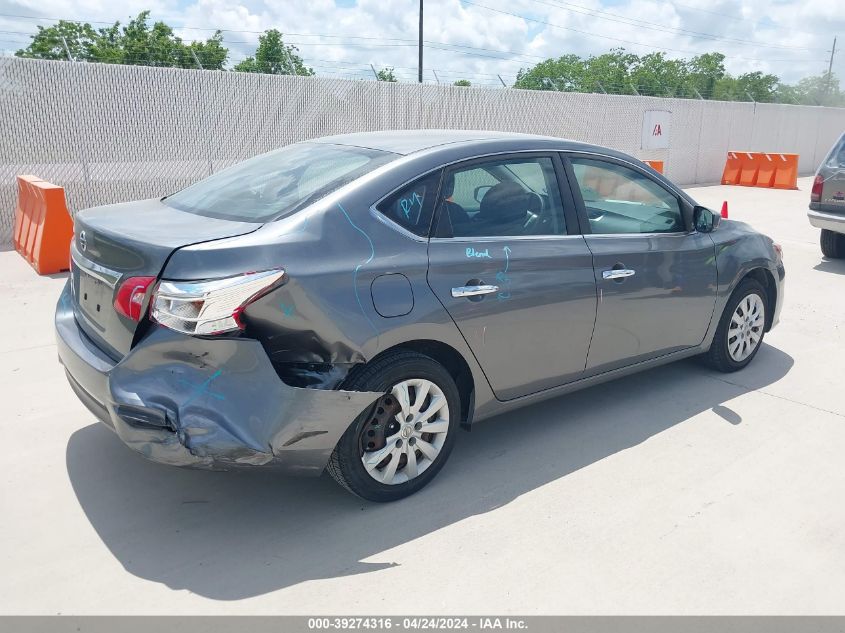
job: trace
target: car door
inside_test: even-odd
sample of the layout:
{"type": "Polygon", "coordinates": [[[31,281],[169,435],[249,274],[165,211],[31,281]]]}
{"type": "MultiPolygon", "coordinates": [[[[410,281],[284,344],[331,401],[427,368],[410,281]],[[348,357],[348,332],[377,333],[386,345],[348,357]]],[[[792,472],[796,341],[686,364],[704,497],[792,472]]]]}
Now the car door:
{"type": "Polygon", "coordinates": [[[429,244],[428,283],[459,328],[483,370],[497,398],[507,400],[575,380],[583,375],[595,317],[596,293],[591,254],[577,228],[577,217],[570,191],[559,187],[563,173],[559,157],[552,154],[511,154],[465,162],[448,168],[443,176],[433,234],[429,244]]]}
{"type": "Polygon", "coordinates": [[[587,361],[587,375],[599,373],[698,345],[703,341],[715,308],[717,281],[714,243],[709,235],[695,232],[683,210],[685,204],[678,195],[650,176],[647,171],[624,161],[592,155],[572,153],[567,155],[567,168],[587,245],[592,253],[598,297],[595,329],[587,361]]]}

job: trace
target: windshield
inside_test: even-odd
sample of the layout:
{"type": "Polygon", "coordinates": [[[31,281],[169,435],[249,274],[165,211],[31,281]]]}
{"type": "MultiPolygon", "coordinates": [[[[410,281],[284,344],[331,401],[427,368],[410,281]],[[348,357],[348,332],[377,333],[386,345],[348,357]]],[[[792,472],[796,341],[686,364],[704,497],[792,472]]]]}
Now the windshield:
{"type": "Polygon", "coordinates": [[[163,199],[164,203],[179,210],[216,218],[248,222],[264,222],[290,215],[325,196],[342,186],[397,158],[396,154],[363,148],[317,143],[300,143],[258,156],[228,168],[163,199]]]}

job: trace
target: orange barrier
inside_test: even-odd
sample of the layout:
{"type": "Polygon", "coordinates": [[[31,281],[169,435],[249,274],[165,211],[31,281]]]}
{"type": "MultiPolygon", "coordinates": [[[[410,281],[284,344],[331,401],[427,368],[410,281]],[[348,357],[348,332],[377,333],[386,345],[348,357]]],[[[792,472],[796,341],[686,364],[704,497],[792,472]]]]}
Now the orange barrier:
{"type": "Polygon", "coordinates": [[[16,249],[34,268],[38,274],[51,274],[69,269],[69,247],[73,232],[73,223],[67,209],[63,188],[30,175],[21,175],[17,177],[18,183],[18,204],[16,209],[14,229],[14,244],[16,249]]]}
{"type": "Polygon", "coordinates": [[[745,152],[741,154],[742,158],[740,169],[739,180],[738,184],[744,186],[755,186],[757,178],[760,162],[760,156],[754,153],[745,152]]]}
{"type": "Polygon", "coordinates": [[[774,181],[772,187],[782,189],[797,189],[798,168],[799,154],[773,154],[772,157],[777,165],[774,181]]]}
{"type": "Polygon", "coordinates": [[[763,154],[759,160],[759,167],[755,186],[772,188],[775,179],[777,164],[773,159],[771,154],[763,154]]]}
{"type": "Polygon", "coordinates": [[[742,160],[736,152],[728,152],[725,167],[723,171],[722,184],[727,184],[734,185],[739,183],[739,176],[741,168],[742,160]]]}
{"type": "Polygon", "coordinates": [[[725,167],[723,171],[722,184],[764,187],[768,188],[797,189],[798,164],[799,154],[787,154],[756,152],[742,152],[732,151],[727,154],[725,167]]]}
{"type": "Polygon", "coordinates": [[[664,174],[664,161],[660,160],[643,160],[643,162],[651,167],[659,173],[664,174]]]}

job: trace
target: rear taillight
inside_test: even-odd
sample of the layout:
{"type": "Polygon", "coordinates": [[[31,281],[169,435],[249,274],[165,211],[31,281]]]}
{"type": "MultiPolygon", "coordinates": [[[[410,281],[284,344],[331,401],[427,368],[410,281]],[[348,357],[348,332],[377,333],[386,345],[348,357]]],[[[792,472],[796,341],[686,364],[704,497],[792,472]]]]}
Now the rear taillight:
{"type": "Polygon", "coordinates": [[[130,319],[136,322],[140,321],[147,291],[150,285],[154,282],[156,278],[144,276],[145,277],[131,277],[124,280],[119,287],[114,302],[114,307],[117,312],[130,319]]]}
{"type": "Polygon", "coordinates": [[[778,263],[782,263],[783,259],[783,250],[781,245],[777,243],[773,243],[773,248],[775,252],[777,257],[778,263]]]}
{"type": "Polygon", "coordinates": [[[246,306],[268,292],[284,280],[285,270],[276,269],[267,271],[245,274],[227,278],[204,281],[160,281],[151,302],[153,319],[165,327],[188,334],[208,335],[243,329],[241,314],[246,306]]]}
{"type": "Polygon", "coordinates": [[[819,202],[821,201],[824,179],[821,175],[816,175],[812,186],[810,200],[811,198],[811,202],[819,202]]]}

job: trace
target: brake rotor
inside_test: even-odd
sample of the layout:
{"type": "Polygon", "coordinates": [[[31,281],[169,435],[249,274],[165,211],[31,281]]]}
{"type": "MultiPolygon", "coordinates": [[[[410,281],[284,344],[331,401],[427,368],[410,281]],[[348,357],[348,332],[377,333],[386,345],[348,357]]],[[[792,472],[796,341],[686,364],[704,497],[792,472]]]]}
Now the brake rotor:
{"type": "Polygon", "coordinates": [[[396,418],[401,411],[401,406],[392,394],[384,394],[376,403],[369,418],[363,426],[360,437],[360,443],[361,453],[381,450],[386,444],[386,438],[398,432],[400,425],[396,418]]]}

